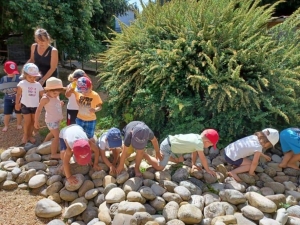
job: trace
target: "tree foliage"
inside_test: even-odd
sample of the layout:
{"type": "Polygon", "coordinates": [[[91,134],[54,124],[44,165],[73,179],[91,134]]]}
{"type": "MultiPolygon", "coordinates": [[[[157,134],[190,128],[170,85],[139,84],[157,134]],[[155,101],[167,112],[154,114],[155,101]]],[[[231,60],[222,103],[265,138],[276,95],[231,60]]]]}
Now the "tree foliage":
{"type": "Polygon", "coordinates": [[[78,56],[84,59],[89,55],[98,52],[102,45],[101,41],[104,39],[108,32],[108,27],[112,25],[113,15],[123,13],[128,9],[127,0],[77,0],[72,1],[66,0],[48,0],[44,1],[34,0],[20,0],[16,1],[8,0],[0,0],[0,9],[2,14],[1,19],[0,36],[6,37],[10,34],[24,34],[25,42],[29,45],[33,40],[33,32],[36,27],[42,27],[48,30],[52,38],[56,40],[59,51],[67,52],[71,56],[78,56]]]}
{"type": "Polygon", "coordinates": [[[221,146],[243,135],[248,135],[266,127],[282,128],[299,124],[299,77],[300,53],[299,30],[294,29],[300,21],[297,17],[297,12],[283,24],[275,27],[271,30],[267,30],[266,25],[276,6],[259,6],[260,1],[224,0],[209,0],[195,1],[174,0],[163,5],[151,3],[147,6],[130,27],[122,26],[123,32],[110,41],[110,48],[103,55],[105,70],[100,76],[104,86],[109,92],[110,97],[109,102],[112,111],[119,122],[135,119],[143,120],[152,128],[163,136],[167,134],[197,132],[207,127],[212,127],[220,130],[221,146]]]}

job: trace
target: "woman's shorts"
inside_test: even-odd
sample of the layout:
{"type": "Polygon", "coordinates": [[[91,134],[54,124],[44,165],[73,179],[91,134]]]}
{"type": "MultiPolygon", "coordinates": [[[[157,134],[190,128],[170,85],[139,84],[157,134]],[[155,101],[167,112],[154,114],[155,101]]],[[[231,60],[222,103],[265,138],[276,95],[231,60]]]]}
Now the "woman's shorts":
{"type": "Polygon", "coordinates": [[[21,112],[23,115],[30,114],[35,114],[35,113],[37,109],[37,107],[28,107],[23,104],[21,104],[21,112]]]}
{"type": "Polygon", "coordinates": [[[231,159],[225,154],[224,154],[226,162],[232,165],[239,166],[242,164],[243,160],[243,158],[241,158],[237,160],[235,160],[235,161],[231,159]]]}
{"type": "Polygon", "coordinates": [[[280,132],[280,142],[282,150],[284,153],[290,151],[291,151],[295,154],[300,154],[300,129],[298,128],[289,128],[280,132]]]}

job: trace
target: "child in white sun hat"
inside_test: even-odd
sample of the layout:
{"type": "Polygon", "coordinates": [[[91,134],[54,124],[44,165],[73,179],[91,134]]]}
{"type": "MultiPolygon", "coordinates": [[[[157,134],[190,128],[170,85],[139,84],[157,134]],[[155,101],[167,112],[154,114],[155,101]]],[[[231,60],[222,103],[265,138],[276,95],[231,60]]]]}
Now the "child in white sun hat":
{"type": "Polygon", "coordinates": [[[19,82],[17,86],[17,90],[15,108],[16,110],[20,110],[23,115],[24,119],[24,127],[23,125],[24,134],[22,140],[22,144],[26,144],[29,140],[31,143],[35,143],[35,139],[32,135],[34,128],[34,123],[35,115],[34,115],[39,104],[39,100],[44,92],[44,90],[40,83],[35,80],[41,76],[38,67],[33,63],[28,63],[24,65],[22,73],[23,80],[19,82]]]}
{"type": "Polygon", "coordinates": [[[263,153],[267,149],[274,147],[279,140],[279,132],[275,129],[271,128],[267,128],[263,130],[258,132],[257,132],[252,135],[245,137],[234,142],[230,144],[224,149],[225,157],[226,162],[237,167],[233,170],[227,174],[232,177],[237,181],[241,181],[237,174],[247,172],[252,176],[255,175],[255,170],[258,164],[260,156],[264,157],[268,162],[272,159],[263,153]],[[253,159],[252,161],[246,157],[254,155],[253,159]]]}
{"type": "Polygon", "coordinates": [[[63,118],[62,109],[62,104],[59,98],[59,95],[64,89],[62,82],[60,79],[54,77],[50,77],[46,82],[45,90],[46,92],[41,99],[38,107],[35,114],[35,123],[34,125],[36,129],[40,129],[39,119],[41,112],[44,106],[46,112],[45,117],[45,121],[50,132],[54,138],[51,145],[51,158],[55,159],[59,159],[61,155],[57,152],[58,150],[59,142],[60,122],[63,118]]]}

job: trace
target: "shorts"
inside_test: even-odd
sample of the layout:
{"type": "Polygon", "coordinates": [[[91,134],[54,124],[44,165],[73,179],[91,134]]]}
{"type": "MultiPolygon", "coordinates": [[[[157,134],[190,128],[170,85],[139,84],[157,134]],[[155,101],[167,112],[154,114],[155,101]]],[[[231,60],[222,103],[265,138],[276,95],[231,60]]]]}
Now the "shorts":
{"type": "Polygon", "coordinates": [[[160,162],[158,159],[158,162],[159,166],[165,167],[167,165],[170,158],[170,157],[174,158],[178,158],[181,154],[177,154],[175,155],[171,150],[171,146],[169,142],[168,138],[165,138],[160,145],[160,150],[163,156],[163,158],[160,162]]]}
{"type": "Polygon", "coordinates": [[[16,114],[20,114],[21,112],[21,110],[15,110],[15,100],[13,99],[4,99],[4,115],[11,115],[14,111],[16,114]]]}
{"type": "Polygon", "coordinates": [[[87,135],[89,139],[94,137],[95,128],[96,124],[96,120],[90,121],[84,121],[78,118],[76,118],[76,120],[75,120],[77,125],[81,126],[87,135]]]}
{"type": "Polygon", "coordinates": [[[232,165],[239,166],[242,164],[243,160],[243,158],[241,158],[237,160],[235,160],[235,161],[229,158],[226,154],[227,153],[224,154],[226,162],[232,165]]]}
{"type": "Polygon", "coordinates": [[[300,154],[300,129],[298,128],[289,128],[280,132],[280,142],[282,150],[285,153],[289,151],[291,151],[295,154],[300,154]]]}
{"type": "Polygon", "coordinates": [[[21,113],[25,115],[28,114],[35,114],[35,113],[37,109],[37,107],[28,107],[23,104],[21,104],[21,113]]]}
{"type": "Polygon", "coordinates": [[[59,141],[60,151],[65,151],[67,148],[66,144],[63,138],[59,138],[59,141]]]}
{"type": "Polygon", "coordinates": [[[58,122],[51,122],[47,123],[46,121],[46,124],[49,130],[59,129],[60,125],[60,121],[56,121],[58,122]]]}
{"type": "Polygon", "coordinates": [[[67,125],[76,124],[76,121],[75,121],[77,117],[78,111],[79,110],[75,110],[67,109],[67,125]]]}

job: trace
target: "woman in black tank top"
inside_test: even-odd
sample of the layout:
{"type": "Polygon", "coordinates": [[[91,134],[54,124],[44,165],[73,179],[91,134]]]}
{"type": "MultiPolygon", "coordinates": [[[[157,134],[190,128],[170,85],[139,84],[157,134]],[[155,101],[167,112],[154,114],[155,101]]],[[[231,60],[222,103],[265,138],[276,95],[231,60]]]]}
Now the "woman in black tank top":
{"type": "Polygon", "coordinates": [[[38,81],[42,84],[41,85],[45,86],[45,82],[48,78],[52,76],[57,77],[58,56],[58,52],[57,49],[50,45],[51,41],[51,37],[45,29],[40,28],[35,31],[34,35],[36,43],[32,44],[31,49],[31,53],[29,61],[28,59],[28,63],[30,62],[35,63],[38,67],[42,76],[40,80],[38,81]]]}

